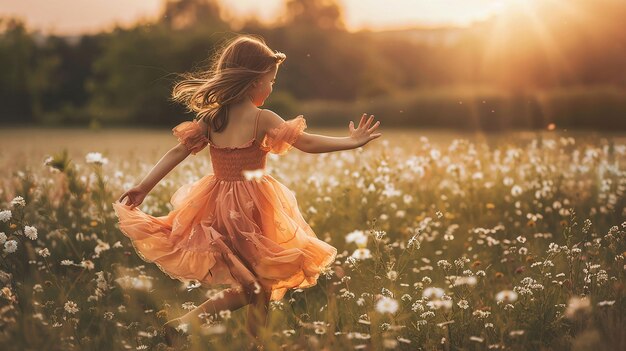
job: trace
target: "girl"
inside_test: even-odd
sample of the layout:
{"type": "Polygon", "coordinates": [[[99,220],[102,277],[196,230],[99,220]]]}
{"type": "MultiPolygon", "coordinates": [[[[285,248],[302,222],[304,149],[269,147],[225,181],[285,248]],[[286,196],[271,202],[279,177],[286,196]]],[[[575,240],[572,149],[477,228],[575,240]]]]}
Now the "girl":
{"type": "Polygon", "coordinates": [[[350,120],[348,137],[334,137],[305,133],[306,122],[302,115],[286,121],[270,110],[260,108],[271,93],[278,69],[286,57],[283,53],[272,51],[261,38],[245,35],[236,37],[225,45],[209,71],[199,76],[185,74],[186,78],[174,86],[173,99],[184,103],[189,110],[197,113],[197,119],[180,123],[171,130],[179,143],[168,152],[138,185],[123,193],[113,205],[122,232],[129,238],[141,259],[155,264],[170,277],[184,282],[194,280],[207,287],[218,284],[231,286],[179,318],[168,321],[163,327],[164,336],[170,345],[180,323],[196,325],[200,313],[217,314],[223,310],[233,310],[248,305],[247,330],[257,343],[259,327],[266,325],[269,301],[282,299],[288,289],[315,286],[320,273],[335,261],[337,249],[317,237],[299,211],[296,199],[289,189],[270,175],[263,173],[268,152],[281,155],[294,147],[307,153],[319,153],[358,148],[382,135],[374,132],[380,121],[370,127],[374,116],[362,115],[357,129],[350,120]],[[151,189],[167,174],[190,154],[195,155],[208,145],[214,174],[208,174],[197,181],[180,187],[170,199],[174,209],[164,217],[154,217],[137,209],[151,189]]]}

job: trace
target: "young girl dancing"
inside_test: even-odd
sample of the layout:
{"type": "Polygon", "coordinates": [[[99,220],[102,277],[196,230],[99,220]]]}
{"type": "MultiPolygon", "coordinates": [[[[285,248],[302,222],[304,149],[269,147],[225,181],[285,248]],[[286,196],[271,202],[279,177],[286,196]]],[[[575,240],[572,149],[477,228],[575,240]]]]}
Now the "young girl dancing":
{"type": "Polygon", "coordinates": [[[217,315],[224,310],[234,310],[248,305],[246,328],[253,340],[253,345],[259,346],[259,327],[266,327],[269,301],[282,299],[288,289],[314,287],[321,272],[334,262],[337,249],[318,238],[301,214],[293,192],[264,171],[267,153],[284,154],[293,147],[308,153],[321,153],[358,148],[382,135],[374,132],[379,125],[379,121],[370,127],[374,117],[363,114],[356,129],[350,120],[348,137],[335,137],[305,133],[306,121],[302,115],[287,121],[270,110],[260,108],[271,93],[279,66],[286,58],[285,54],[272,51],[261,38],[240,34],[223,45],[209,71],[197,75],[186,73],[184,78],[173,87],[173,99],[183,103],[198,116],[192,121],[184,121],[171,130],[179,143],[165,154],[140,183],[122,194],[113,205],[121,230],[131,241],[135,250],[143,260],[155,264],[170,277],[185,282],[196,281],[206,287],[222,284],[230,286],[181,317],[168,321],[163,327],[164,336],[170,346],[182,323],[195,326],[201,314],[217,315]],[[174,209],[165,216],[155,218],[137,208],[156,184],[191,153],[195,155],[208,145],[214,173],[179,188],[170,199],[174,209]]]}

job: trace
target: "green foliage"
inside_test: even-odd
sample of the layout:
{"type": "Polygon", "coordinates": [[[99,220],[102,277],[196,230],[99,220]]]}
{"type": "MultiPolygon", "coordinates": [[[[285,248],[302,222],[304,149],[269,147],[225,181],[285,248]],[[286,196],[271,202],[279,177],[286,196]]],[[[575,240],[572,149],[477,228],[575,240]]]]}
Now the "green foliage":
{"type": "Polygon", "coordinates": [[[225,39],[238,33],[261,35],[271,47],[288,55],[279,72],[274,96],[269,97],[267,106],[280,114],[298,114],[310,111],[317,120],[332,126],[366,110],[392,125],[473,129],[542,128],[549,122],[564,128],[595,129],[624,129],[626,73],[622,68],[626,55],[624,32],[619,25],[626,14],[626,3],[612,0],[572,0],[566,8],[549,2],[532,4],[533,11],[513,11],[465,28],[413,29],[379,32],[346,30],[343,10],[338,2],[317,0],[285,0],[283,16],[271,25],[263,25],[253,19],[236,22],[222,17],[220,3],[214,0],[165,1],[161,15],[155,20],[141,22],[128,29],[116,28],[112,31],[81,37],[74,43],[59,37],[41,37],[29,32],[22,22],[9,18],[0,18],[0,97],[3,102],[0,117],[4,123],[30,122],[53,125],[88,125],[95,117],[104,125],[170,126],[183,118],[184,108],[169,101],[176,74],[208,67],[210,57],[225,39]]]}

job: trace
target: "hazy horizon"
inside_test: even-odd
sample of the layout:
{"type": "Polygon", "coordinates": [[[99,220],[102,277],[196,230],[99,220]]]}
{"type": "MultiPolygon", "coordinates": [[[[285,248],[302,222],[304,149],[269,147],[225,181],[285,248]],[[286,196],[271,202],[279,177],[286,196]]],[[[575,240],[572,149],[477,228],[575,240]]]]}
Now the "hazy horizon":
{"type": "MultiPolygon", "coordinates": [[[[146,0],[131,2],[120,0],[94,0],[87,3],[80,0],[60,0],[54,3],[38,0],[23,0],[19,2],[4,0],[0,0],[0,15],[22,18],[29,29],[40,31],[45,34],[68,35],[90,34],[112,29],[116,24],[123,27],[131,26],[139,21],[152,20],[161,13],[165,0],[146,0]]],[[[517,0],[443,0],[435,2],[431,0],[399,0],[389,4],[374,0],[341,0],[337,2],[343,7],[346,26],[349,31],[369,29],[374,31],[400,29],[415,27],[465,26],[495,14],[508,4],[517,0]]],[[[280,16],[285,0],[267,0],[262,3],[254,0],[240,0],[236,2],[218,1],[225,17],[235,21],[254,16],[264,23],[270,23],[280,16]]]]}

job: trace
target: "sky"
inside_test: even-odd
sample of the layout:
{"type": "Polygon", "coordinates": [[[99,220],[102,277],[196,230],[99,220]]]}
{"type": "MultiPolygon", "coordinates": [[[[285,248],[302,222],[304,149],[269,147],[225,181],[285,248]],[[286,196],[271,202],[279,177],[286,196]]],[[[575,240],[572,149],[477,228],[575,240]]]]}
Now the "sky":
{"type": "MultiPolygon", "coordinates": [[[[45,33],[53,33],[63,35],[96,32],[113,27],[114,22],[123,27],[129,26],[138,19],[150,19],[156,17],[161,11],[163,0],[0,0],[0,16],[14,16],[21,17],[29,28],[36,28],[45,33]]],[[[497,12],[505,3],[519,0],[339,0],[338,3],[342,5],[348,30],[355,31],[365,28],[380,30],[416,26],[467,25],[476,20],[483,19],[497,12]]],[[[281,12],[284,0],[218,0],[225,10],[234,15],[249,15],[256,14],[259,19],[268,23],[281,12]]]]}

